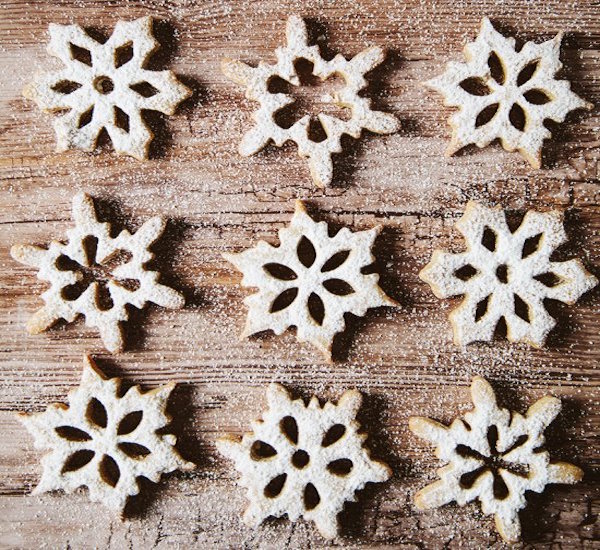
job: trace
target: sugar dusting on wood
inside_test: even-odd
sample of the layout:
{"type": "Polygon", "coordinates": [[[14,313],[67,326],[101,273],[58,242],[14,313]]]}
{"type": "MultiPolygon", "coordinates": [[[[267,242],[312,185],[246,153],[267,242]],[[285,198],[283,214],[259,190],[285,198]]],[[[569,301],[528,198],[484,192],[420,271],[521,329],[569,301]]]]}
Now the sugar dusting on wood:
{"type": "MultiPolygon", "coordinates": [[[[501,205],[511,211],[566,209],[569,238],[564,257],[580,256],[591,272],[600,273],[599,109],[571,115],[544,147],[547,170],[533,171],[520,157],[493,146],[444,159],[450,111],[419,83],[436,74],[447,61],[462,58],[462,46],[475,37],[483,14],[519,40],[543,41],[562,29],[567,33],[562,50],[564,72],[581,98],[600,104],[600,20],[595,2],[546,0],[539,2],[358,1],[192,2],[119,2],[109,8],[100,2],[29,3],[22,1],[0,6],[0,151],[2,244],[1,251],[3,383],[0,389],[3,479],[0,483],[0,541],[7,547],[274,547],[305,548],[324,545],[311,524],[272,520],[256,531],[244,527],[239,517],[245,506],[244,490],[235,486],[236,475],[213,447],[222,432],[243,432],[264,407],[264,386],[271,381],[283,382],[301,395],[335,399],[352,386],[365,393],[363,424],[376,455],[390,464],[396,473],[387,485],[368,488],[342,518],[346,535],[332,544],[345,547],[379,544],[413,547],[501,547],[492,525],[471,506],[418,513],[411,504],[413,493],[435,477],[436,460],[407,429],[407,418],[413,413],[448,421],[469,408],[468,384],[475,373],[489,378],[505,406],[524,412],[527,404],[549,392],[564,400],[564,410],[550,430],[549,441],[555,457],[575,462],[589,472],[598,467],[598,368],[600,291],[594,290],[575,306],[558,307],[559,325],[542,351],[498,340],[492,344],[455,348],[447,315],[454,303],[439,302],[416,276],[435,248],[460,249],[462,241],[452,226],[470,198],[501,205]],[[124,523],[82,495],[27,496],[40,477],[39,454],[12,414],[18,410],[42,410],[78,384],[82,353],[93,353],[106,373],[149,388],[173,380],[181,383],[172,399],[183,456],[198,463],[197,473],[171,475],[131,503],[124,523]],[[52,62],[45,51],[48,24],[79,22],[108,34],[119,19],[129,19],[154,14],[163,51],[157,55],[158,68],[170,68],[197,92],[174,116],[150,123],[158,130],[153,158],[145,163],[115,156],[108,143],[94,154],[55,153],[51,119],[21,97],[21,87],[52,62]],[[376,310],[351,325],[338,350],[339,361],[326,365],[311,347],[298,344],[291,333],[238,340],[246,312],[239,276],[220,255],[250,247],[261,238],[276,244],[278,229],[289,223],[295,198],[306,199],[316,218],[362,230],[382,222],[385,228],[375,247],[383,290],[401,303],[401,308],[376,310]],[[335,161],[334,187],[315,189],[306,165],[293,146],[269,147],[250,159],[237,155],[237,144],[250,125],[253,106],[219,71],[220,58],[228,56],[253,64],[274,59],[273,50],[285,40],[285,19],[293,12],[307,18],[314,40],[329,52],[351,57],[372,44],[389,49],[388,57],[366,88],[376,107],[396,115],[403,126],[396,135],[350,141],[335,161]],[[97,197],[101,211],[114,225],[137,229],[148,217],[161,213],[172,220],[159,249],[165,259],[160,268],[171,285],[187,294],[188,307],[175,313],[151,307],[133,320],[127,353],[108,356],[94,331],[77,322],[34,337],[23,332],[26,319],[40,304],[38,296],[44,287],[32,271],[11,261],[7,250],[16,242],[43,243],[62,236],[70,224],[70,199],[80,189],[97,197]]],[[[600,536],[598,484],[587,480],[575,487],[551,489],[521,514],[526,539],[537,547],[592,548],[600,536]]]]}

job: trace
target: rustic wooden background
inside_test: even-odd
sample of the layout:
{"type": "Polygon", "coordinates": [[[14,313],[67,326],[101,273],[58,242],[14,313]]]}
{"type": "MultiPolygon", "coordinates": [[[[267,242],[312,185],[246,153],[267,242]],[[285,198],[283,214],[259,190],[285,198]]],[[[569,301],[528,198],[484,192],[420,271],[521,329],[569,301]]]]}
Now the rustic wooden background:
{"type": "MultiPolygon", "coordinates": [[[[0,546],[10,548],[142,548],[175,546],[217,548],[313,548],[327,545],[309,522],[270,521],[254,532],[238,520],[245,505],[244,491],[235,486],[236,472],[217,453],[213,442],[223,432],[240,432],[263,410],[265,384],[280,380],[302,396],[339,397],[345,388],[357,387],[366,397],[361,417],[376,455],[395,470],[391,482],[370,487],[343,513],[344,534],[332,545],[409,548],[503,548],[490,517],[483,517],[476,504],[419,514],[411,503],[414,492],[435,477],[437,462],[428,446],[407,431],[407,417],[423,413],[447,421],[469,408],[468,386],[474,373],[488,376],[503,403],[522,410],[548,391],[564,399],[564,410],[547,437],[554,456],[572,461],[585,470],[585,480],[576,487],[551,486],[543,495],[533,495],[523,517],[525,548],[600,548],[599,405],[600,288],[589,293],[576,306],[556,308],[560,323],[543,351],[499,341],[462,350],[453,345],[447,316],[451,302],[438,301],[416,275],[436,247],[461,248],[462,242],[452,226],[470,198],[496,203],[522,215],[528,208],[565,210],[570,241],[562,255],[579,255],[590,271],[600,276],[600,108],[571,115],[544,149],[545,170],[532,170],[518,154],[509,154],[496,145],[444,159],[449,110],[419,82],[439,73],[446,61],[461,58],[462,45],[476,36],[482,15],[522,40],[543,40],[566,30],[562,54],[566,74],[581,97],[600,105],[600,3],[596,1],[397,0],[307,1],[18,1],[0,0],[0,362],[0,546]],[[40,411],[78,384],[83,353],[93,353],[106,373],[150,387],[172,380],[180,383],[171,403],[182,454],[198,463],[197,473],[167,475],[159,485],[144,484],[145,494],[131,502],[124,522],[82,494],[29,496],[40,475],[39,454],[15,417],[16,411],[40,411]],[[106,144],[96,154],[55,153],[51,120],[20,94],[34,73],[53,64],[45,51],[48,24],[77,22],[107,33],[118,20],[150,15],[157,17],[156,34],[164,45],[153,65],[172,68],[196,93],[173,116],[150,119],[158,135],[149,162],[116,156],[106,144]],[[386,227],[376,245],[384,289],[401,303],[401,308],[376,310],[352,324],[347,336],[337,339],[338,362],[325,365],[316,349],[296,343],[293,333],[238,341],[246,312],[239,276],[220,254],[245,248],[261,238],[276,242],[276,230],[289,222],[296,197],[305,198],[317,218],[363,230],[381,222],[386,227]],[[273,59],[273,49],[284,41],[284,21],[291,12],[308,17],[312,34],[325,51],[351,56],[374,43],[390,50],[386,62],[372,74],[370,92],[377,106],[397,115],[403,128],[393,137],[365,136],[336,158],[335,185],[323,191],[312,186],[306,163],[297,157],[295,147],[269,148],[248,160],[237,155],[237,144],[250,123],[251,103],[218,70],[221,57],[232,56],[251,63],[273,59]],[[173,313],[153,306],[133,318],[127,329],[129,349],[111,357],[96,333],[81,322],[31,337],[23,330],[27,318],[39,305],[42,288],[33,271],[10,259],[11,243],[44,243],[63,236],[70,223],[70,198],[80,189],[95,195],[104,217],[134,230],[151,215],[163,214],[172,220],[160,246],[164,278],[187,295],[187,308],[173,313]]],[[[304,94],[303,107],[324,91],[317,87],[304,94]]]]}

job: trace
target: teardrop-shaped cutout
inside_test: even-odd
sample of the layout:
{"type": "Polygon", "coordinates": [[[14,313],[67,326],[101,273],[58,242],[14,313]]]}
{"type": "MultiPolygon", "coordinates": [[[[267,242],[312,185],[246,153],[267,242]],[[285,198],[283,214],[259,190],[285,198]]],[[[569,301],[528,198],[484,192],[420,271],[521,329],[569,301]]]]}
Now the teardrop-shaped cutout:
{"type": "Polygon", "coordinates": [[[459,83],[459,86],[468,93],[472,95],[479,96],[483,96],[491,94],[491,90],[482,78],[474,77],[469,77],[459,83]]]}
{"type": "Polygon", "coordinates": [[[272,446],[265,442],[260,440],[256,440],[252,445],[250,451],[250,455],[253,460],[263,460],[271,458],[277,454],[277,452],[272,446]]]}
{"type": "Polygon", "coordinates": [[[343,280],[333,278],[335,279],[328,279],[322,283],[325,288],[331,293],[338,296],[344,296],[352,294],[355,292],[353,288],[350,284],[343,280]]]}
{"type": "Polygon", "coordinates": [[[299,260],[306,268],[310,268],[313,264],[316,258],[316,251],[311,241],[306,237],[302,236],[298,244],[297,249],[297,255],[299,260]]]}
{"type": "Polygon", "coordinates": [[[331,426],[325,434],[321,443],[323,447],[327,447],[335,443],[341,439],[344,435],[346,431],[346,427],[341,424],[335,424],[331,426]]]}
{"type": "Polygon", "coordinates": [[[86,415],[89,421],[98,426],[102,428],[106,428],[107,424],[107,413],[105,408],[103,404],[96,398],[92,398],[88,404],[87,408],[86,415]]]}
{"type": "Polygon", "coordinates": [[[467,281],[476,275],[478,271],[475,267],[470,264],[468,264],[454,271],[454,276],[463,281],[467,281]]]}
{"type": "Polygon", "coordinates": [[[488,306],[490,298],[491,295],[489,295],[483,299],[477,304],[475,314],[475,322],[477,322],[484,317],[488,310],[488,306]]]}
{"type": "Polygon", "coordinates": [[[91,450],[84,449],[75,452],[68,457],[65,462],[61,470],[61,473],[76,471],[82,468],[86,465],[94,458],[95,452],[91,450]]]}
{"type": "Polygon", "coordinates": [[[129,42],[115,49],[115,68],[119,68],[129,62],[133,57],[134,53],[133,46],[133,42],[129,42]]]}
{"type": "Polygon", "coordinates": [[[496,472],[494,476],[493,490],[494,498],[498,500],[503,500],[507,498],[509,494],[509,490],[502,476],[499,472],[496,472]]]}
{"type": "Polygon", "coordinates": [[[76,428],[72,426],[60,426],[55,428],[56,433],[61,437],[69,441],[87,441],[92,439],[90,435],[84,431],[80,429],[76,428]]]}
{"type": "Polygon", "coordinates": [[[496,52],[492,51],[489,56],[487,63],[492,77],[498,84],[502,85],[504,84],[506,75],[503,63],[499,57],[496,52]]]}
{"type": "Polygon", "coordinates": [[[512,126],[523,133],[526,125],[526,117],[525,112],[521,106],[517,103],[514,103],[511,108],[509,114],[509,120],[512,126]]]}
{"type": "Polygon", "coordinates": [[[543,105],[548,103],[553,100],[547,93],[540,89],[534,89],[526,91],[523,95],[527,101],[531,104],[536,105],[543,105]]]}
{"type": "Polygon", "coordinates": [[[69,95],[78,89],[81,88],[81,84],[76,82],[67,80],[64,80],[57,83],[51,87],[52,90],[65,95],[69,95]]]}
{"type": "Polygon", "coordinates": [[[323,265],[320,272],[327,272],[332,271],[343,265],[348,258],[350,254],[350,250],[343,250],[336,253],[327,260],[323,265]]]}
{"type": "Polygon", "coordinates": [[[308,124],[307,133],[309,140],[315,143],[319,143],[325,141],[327,138],[327,134],[320,120],[316,118],[311,117],[308,124]]]}
{"type": "Polygon", "coordinates": [[[99,464],[99,471],[101,479],[107,484],[115,488],[120,478],[120,470],[115,460],[110,456],[105,454],[99,464]]]}
{"type": "Polygon", "coordinates": [[[131,458],[137,459],[141,459],[146,457],[151,453],[150,449],[140,444],[132,442],[122,442],[118,444],[119,449],[131,458]]]}
{"type": "Polygon", "coordinates": [[[147,98],[152,97],[160,92],[148,82],[144,82],[140,82],[135,84],[131,84],[129,87],[134,91],[143,97],[147,98]]]}
{"type": "Polygon", "coordinates": [[[523,245],[522,254],[522,258],[526,258],[538,250],[543,234],[539,232],[537,235],[530,237],[526,239],[523,245]]]}
{"type": "Polygon", "coordinates": [[[554,287],[561,283],[562,280],[559,276],[552,272],[547,272],[534,276],[533,278],[546,286],[550,288],[554,287]]]}
{"type": "Polygon", "coordinates": [[[477,480],[485,471],[489,471],[486,466],[482,466],[474,470],[466,473],[461,476],[459,482],[460,486],[464,489],[468,489],[472,488],[474,484],[477,480]]]}
{"type": "Polygon", "coordinates": [[[514,299],[514,313],[520,318],[529,324],[531,322],[530,309],[527,303],[519,296],[516,293],[513,295],[514,299]]]}
{"type": "Polygon", "coordinates": [[[280,495],[284,487],[288,475],[284,473],[279,475],[274,478],[265,486],[264,493],[265,497],[270,498],[275,498],[280,495]]]}
{"type": "Polygon", "coordinates": [[[321,500],[318,492],[316,488],[312,483],[308,483],[305,487],[303,496],[305,509],[308,511],[312,510],[317,507],[321,500]]]}
{"type": "Polygon", "coordinates": [[[130,119],[129,115],[118,106],[114,106],[115,126],[120,129],[129,134],[130,128],[130,119]]]}
{"type": "Polygon", "coordinates": [[[78,123],[78,129],[79,129],[86,126],[91,123],[92,119],[93,119],[94,107],[92,106],[87,110],[80,115],[78,123]]]}
{"type": "Polygon", "coordinates": [[[333,474],[342,477],[348,475],[351,471],[353,467],[353,462],[349,459],[344,458],[331,461],[327,466],[328,471],[333,474]]]}
{"type": "Polygon", "coordinates": [[[498,111],[499,107],[499,103],[494,103],[487,106],[481,111],[479,113],[476,118],[475,123],[475,128],[478,128],[487,124],[493,119],[498,111]]]}
{"type": "Polygon", "coordinates": [[[311,293],[308,299],[307,304],[310,314],[313,320],[320,326],[323,324],[325,313],[325,307],[323,302],[321,298],[315,293],[311,293]]]}
{"type": "Polygon", "coordinates": [[[268,263],[263,265],[263,269],[270,275],[279,280],[291,281],[297,279],[297,274],[290,268],[282,264],[276,263],[268,263]]]}
{"type": "Polygon", "coordinates": [[[534,60],[527,64],[519,73],[517,79],[517,86],[521,86],[530,80],[534,75],[537,69],[539,64],[539,60],[534,60]]]}
{"type": "Polygon", "coordinates": [[[135,430],[139,425],[142,420],[143,416],[143,411],[139,410],[128,413],[119,423],[117,430],[117,435],[124,435],[129,434],[135,430]]]}
{"type": "Polygon", "coordinates": [[[275,299],[271,305],[270,309],[270,313],[275,313],[284,309],[288,307],[293,303],[296,298],[298,294],[298,288],[294,287],[285,290],[278,295],[275,299]]]}
{"type": "Polygon", "coordinates": [[[280,424],[280,428],[281,432],[285,435],[292,444],[295,445],[298,443],[298,426],[296,421],[293,417],[289,415],[281,419],[280,424]]]}
{"type": "Polygon", "coordinates": [[[69,46],[72,59],[79,61],[91,67],[92,65],[92,56],[91,51],[87,49],[76,45],[72,43],[69,43],[69,46]]]}
{"type": "Polygon", "coordinates": [[[496,250],[496,234],[489,226],[485,226],[482,236],[481,244],[490,251],[493,252],[496,250]]]}

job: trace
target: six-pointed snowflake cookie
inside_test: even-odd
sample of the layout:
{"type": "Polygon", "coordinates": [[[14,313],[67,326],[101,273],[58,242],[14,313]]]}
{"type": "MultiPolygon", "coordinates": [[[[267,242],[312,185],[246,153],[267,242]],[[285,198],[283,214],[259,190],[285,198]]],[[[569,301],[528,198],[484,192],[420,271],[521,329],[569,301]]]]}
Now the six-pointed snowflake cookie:
{"type": "Polygon", "coordinates": [[[27,326],[29,333],[36,334],[44,331],[61,318],[70,323],[83,314],[87,325],[98,328],[106,348],[111,352],[120,351],[125,346],[120,324],[128,319],[127,305],[141,309],[149,302],[170,308],[180,308],[184,306],[184,298],[180,293],[158,282],[159,273],[148,268],[147,264],[155,257],[149,249],[162,233],[165,226],[165,220],[158,216],[146,221],[134,235],[125,229],[112,238],[110,223],[98,222],[92,198],[83,192],[73,198],[73,219],[76,225],[67,232],[68,239],[66,243],[52,241],[47,249],[31,245],[16,245],[11,248],[11,256],[19,262],[38,269],[38,279],[49,282],[51,287],[41,295],[45,303],[29,320],[27,326]]]}
{"type": "Polygon", "coordinates": [[[228,78],[246,88],[246,97],[261,104],[253,115],[256,125],[245,134],[239,148],[240,155],[249,156],[265,147],[271,141],[277,146],[281,146],[288,140],[296,142],[300,156],[308,159],[313,182],[321,188],[331,183],[333,173],[332,154],[342,152],[341,137],[346,134],[358,140],[363,129],[380,134],[389,134],[398,130],[399,124],[396,118],[389,114],[372,110],[370,100],[358,94],[368,85],[364,75],[383,61],[384,53],[381,48],[373,47],[363,51],[349,61],[339,54],[329,61],[323,59],[317,45],[309,46],[305,22],[299,16],[290,16],[286,26],[287,45],[276,50],[277,63],[272,65],[262,62],[255,68],[236,60],[224,59],[221,69],[228,78]],[[293,97],[284,93],[270,93],[269,85],[273,78],[279,77],[296,86],[300,85],[300,80],[294,63],[301,59],[307,60],[313,64],[313,74],[323,81],[337,74],[344,78],[344,88],[327,98],[329,102],[351,110],[351,116],[348,121],[319,112],[316,118],[320,123],[327,137],[319,142],[309,139],[310,116],[306,115],[286,129],[276,123],[275,114],[295,101],[293,97]]]}
{"type": "Polygon", "coordinates": [[[39,75],[22,93],[46,112],[64,113],[55,119],[54,126],[57,138],[57,152],[69,149],[94,150],[99,133],[105,128],[117,153],[129,155],[139,159],[146,158],[153,135],[142,117],[142,110],[158,111],[169,115],[173,114],[178,104],[191,95],[191,90],[178,81],[170,70],[157,71],[143,68],[159,45],[152,35],[152,17],[145,17],[130,22],[118,21],[111,37],[104,43],[100,43],[90,36],[78,25],[50,25],[48,52],[63,61],[64,69],[39,75]]]}
{"type": "Polygon", "coordinates": [[[498,137],[506,151],[518,150],[535,168],[541,168],[543,140],[551,137],[551,132],[544,125],[545,119],[561,123],[570,111],[582,108],[591,109],[593,105],[583,100],[571,91],[569,81],[557,80],[555,76],[562,66],[559,58],[562,33],[541,44],[527,42],[520,51],[515,50],[515,38],[506,38],[496,31],[487,17],[482,20],[480,33],[474,42],[467,44],[464,51],[467,63],[449,62],[445,74],[428,81],[426,85],[442,94],[447,106],[458,107],[459,111],[449,119],[453,132],[447,155],[451,155],[471,143],[483,148],[498,137]]]}
{"type": "Polygon", "coordinates": [[[437,471],[440,479],[418,492],[415,497],[417,507],[424,510],[439,507],[453,501],[462,506],[476,499],[480,500],[483,514],[495,514],[496,527],[503,538],[510,543],[520,539],[521,527],[518,512],[527,505],[525,495],[526,491],[541,493],[547,484],[554,483],[573,484],[581,480],[583,471],[570,463],[552,462],[547,451],[540,448],[545,444],[544,431],[560,412],[561,402],[556,397],[545,396],[530,407],[525,415],[498,407],[493,389],[486,380],[480,377],[474,377],[471,388],[474,409],[462,418],[455,419],[449,427],[425,417],[412,417],[408,422],[412,432],[436,445],[435,455],[447,465],[437,471]]]}
{"type": "Polygon", "coordinates": [[[245,302],[249,309],[243,337],[272,329],[278,336],[291,326],[297,327],[297,337],[300,342],[308,341],[320,349],[329,360],[334,336],[345,329],[345,313],[363,316],[369,308],[398,305],[378,287],[378,274],[363,274],[360,270],[374,262],[371,247],[380,230],[380,226],[364,231],[352,232],[347,228],[341,229],[334,237],[330,237],[326,222],[316,222],[310,217],[301,201],[296,201],[296,209],[290,226],[279,231],[280,246],[276,247],[261,240],[255,247],[236,254],[224,254],[225,258],[243,273],[242,286],[258,288],[258,292],[246,298],[245,302]]]}
{"type": "Polygon", "coordinates": [[[88,487],[90,499],[122,512],[129,496],[137,495],[139,491],[137,479],[142,476],[156,483],[160,480],[161,475],[176,470],[192,470],[195,465],[182,459],[175,448],[176,438],[173,434],[158,434],[171,420],[165,410],[169,396],[176,384],[172,383],[142,394],[138,386],[133,386],[123,395],[120,389],[121,380],[117,378],[106,379],[90,357],[85,357],[80,386],[69,393],[68,404],[51,404],[44,413],[20,414],[19,418],[32,435],[37,449],[51,450],[42,459],[43,475],[33,494],[59,490],[71,493],[83,486],[88,487]]]}
{"type": "Polygon", "coordinates": [[[435,250],[429,263],[419,274],[420,278],[429,284],[438,299],[464,295],[463,303],[450,314],[455,343],[465,345],[475,341],[491,341],[496,327],[501,318],[505,320],[508,340],[515,342],[526,342],[537,347],[542,346],[556,322],[545,309],[544,300],[551,299],[574,304],[582,294],[596,286],[598,280],[586,271],[579,260],[559,262],[550,260],[552,253],[567,240],[560,212],[541,213],[532,211],[527,212],[520,226],[513,233],[508,227],[504,213],[499,207],[489,208],[471,200],[456,226],[467,241],[467,251],[457,254],[435,250]]]}
{"type": "Polygon", "coordinates": [[[234,462],[241,475],[239,484],[247,489],[249,504],[243,516],[245,524],[256,527],[269,516],[280,517],[286,514],[293,523],[301,517],[313,521],[324,538],[334,538],[338,532],[338,515],[342,510],[346,501],[356,501],[355,492],[361,489],[369,482],[383,482],[391,476],[391,469],[383,463],[371,459],[369,453],[363,446],[367,436],[359,432],[360,426],[355,417],[363,399],[357,390],[345,391],[336,406],[329,401],[322,407],[314,396],[307,406],[302,399],[292,400],[287,390],[279,384],[270,384],[267,391],[268,407],[261,420],[252,423],[253,432],[245,434],[241,440],[230,435],[217,441],[219,451],[234,462]]]}

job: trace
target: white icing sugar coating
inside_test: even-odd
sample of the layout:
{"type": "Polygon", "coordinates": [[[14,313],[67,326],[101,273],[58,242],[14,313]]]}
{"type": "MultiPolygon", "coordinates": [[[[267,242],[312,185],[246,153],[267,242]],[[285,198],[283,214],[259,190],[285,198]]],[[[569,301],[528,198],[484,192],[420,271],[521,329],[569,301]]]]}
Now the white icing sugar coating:
{"type": "Polygon", "coordinates": [[[125,345],[120,324],[128,319],[127,305],[142,309],[149,301],[163,307],[178,309],[184,307],[184,297],[178,292],[158,282],[160,274],[146,266],[155,256],[148,248],[162,235],[166,222],[160,217],[154,217],[147,221],[133,234],[123,229],[115,238],[111,237],[111,224],[98,222],[92,198],[84,193],[78,193],[73,200],[73,219],[76,225],[67,232],[67,243],[52,241],[47,249],[32,245],[14,245],[11,249],[11,256],[21,263],[38,269],[37,279],[49,282],[51,287],[41,295],[45,303],[28,321],[27,328],[32,335],[44,331],[61,318],[71,323],[80,315],[85,316],[86,325],[98,328],[106,348],[112,352],[121,351],[125,345]],[[111,259],[124,252],[131,256],[125,262],[111,269],[108,280],[104,285],[110,296],[111,306],[107,309],[100,301],[101,282],[93,276],[87,287],[73,300],[66,295],[67,289],[86,281],[88,272],[111,261],[111,259]],[[90,257],[89,238],[96,239],[95,257],[90,257]],[[125,281],[134,282],[131,288],[121,282],[125,281]],[[64,260],[69,261],[69,266],[61,265],[64,260]]]}
{"type": "Polygon", "coordinates": [[[363,75],[384,61],[384,53],[381,48],[373,47],[363,51],[349,61],[339,54],[329,61],[323,59],[317,46],[309,46],[306,25],[302,18],[294,15],[289,17],[286,28],[287,45],[276,50],[277,64],[271,65],[262,62],[255,69],[239,61],[225,59],[222,64],[223,73],[233,81],[246,88],[246,97],[260,103],[260,107],[253,113],[255,124],[244,136],[239,147],[240,155],[249,156],[264,148],[271,140],[276,146],[281,146],[289,139],[297,144],[299,155],[308,160],[313,181],[319,188],[331,184],[333,173],[332,154],[342,152],[341,137],[346,134],[358,140],[363,129],[380,134],[389,134],[398,130],[399,124],[396,118],[389,114],[372,110],[370,100],[359,96],[359,92],[368,85],[363,75]],[[305,59],[313,63],[313,74],[323,80],[335,75],[342,75],[345,86],[330,99],[332,103],[351,109],[352,117],[346,121],[321,113],[317,116],[327,136],[323,141],[317,142],[310,139],[308,134],[310,118],[307,114],[287,129],[278,125],[274,118],[275,113],[295,101],[289,95],[282,93],[271,93],[268,88],[272,77],[279,77],[295,85],[301,85],[294,64],[298,59],[305,59]]]}
{"type": "Polygon", "coordinates": [[[506,323],[508,340],[515,342],[525,342],[538,347],[543,345],[548,334],[556,324],[555,319],[545,310],[544,299],[554,299],[573,305],[582,294],[597,286],[598,280],[587,271],[578,259],[561,262],[550,261],[551,254],[567,240],[560,212],[527,212],[520,226],[513,233],[508,227],[504,213],[499,207],[489,208],[471,200],[456,227],[466,239],[467,251],[457,254],[435,250],[430,261],[420,272],[419,277],[429,284],[438,299],[464,295],[463,301],[450,315],[456,344],[464,345],[477,341],[491,341],[496,327],[502,316],[506,323]]]}
{"type": "Polygon", "coordinates": [[[362,489],[367,482],[383,482],[391,476],[391,471],[387,465],[371,459],[367,450],[363,446],[368,435],[359,432],[360,425],[355,419],[362,400],[361,394],[354,390],[345,391],[336,406],[329,401],[322,407],[314,396],[307,405],[300,399],[292,400],[290,394],[282,385],[272,383],[267,390],[268,408],[261,419],[252,423],[252,432],[245,434],[241,440],[230,436],[221,439],[216,443],[220,452],[233,461],[241,476],[238,484],[246,488],[249,504],[243,516],[245,524],[256,527],[269,516],[280,517],[286,513],[292,523],[301,517],[314,521],[322,536],[329,539],[336,536],[339,529],[337,516],[342,510],[346,501],[356,501],[355,491],[362,489]]]}
{"type": "Polygon", "coordinates": [[[540,44],[527,42],[519,52],[515,48],[515,39],[504,37],[494,29],[487,16],[482,20],[480,32],[475,41],[466,45],[464,51],[467,63],[449,62],[445,73],[425,83],[429,87],[444,95],[445,105],[460,108],[449,120],[452,130],[452,139],[447,149],[447,155],[451,155],[470,143],[482,148],[498,138],[507,151],[518,150],[534,168],[541,168],[543,140],[551,137],[551,132],[544,125],[545,119],[561,123],[570,111],[581,108],[590,109],[594,106],[583,100],[571,91],[569,81],[555,79],[556,73],[561,69],[560,52],[562,33],[557,34],[554,38],[540,44]],[[496,105],[495,114],[485,123],[478,117],[485,119],[484,110],[490,115],[493,110],[496,105]],[[499,69],[493,72],[493,55],[499,63],[499,69]],[[519,117],[524,117],[524,127],[520,128],[519,117]]]}
{"type": "Polygon", "coordinates": [[[78,25],[61,25],[51,24],[49,28],[50,40],[48,51],[51,55],[60,58],[64,65],[62,70],[37,75],[34,81],[23,90],[24,96],[35,101],[40,109],[49,112],[67,112],[55,118],[54,124],[57,140],[57,152],[72,149],[91,151],[95,149],[98,136],[105,128],[117,153],[126,154],[141,160],[146,158],[153,135],[142,117],[142,110],[158,111],[169,115],[173,114],[178,104],[191,95],[191,90],[178,81],[174,74],[168,70],[158,71],[148,70],[143,67],[159,46],[152,34],[152,17],[144,17],[130,22],[119,21],[109,39],[103,45],[90,36],[78,25]],[[89,53],[89,64],[74,56],[72,45],[89,53]],[[133,56],[121,65],[121,51],[129,48],[133,56]],[[143,84],[147,91],[134,88],[143,84]]]}
{"type": "Polygon", "coordinates": [[[156,434],[157,430],[164,428],[171,420],[165,411],[168,399],[176,384],[172,383],[142,394],[139,386],[133,386],[120,398],[120,378],[106,379],[90,357],[85,357],[80,386],[69,393],[68,404],[51,404],[43,413],[19,414],[20,420],[32,435],[37,449],[51,450],[42,459],[43,475],[33,494],[59,490],[71,493],[83,485],[88,488],[90,501],[100,502],[111,509],[122,512],[129,497],[139,493],[137,478],[142,476],[156,483],[160,480],[161,475],[176,470],[192,470],[195,465],[182,459],[175,449],[176,437],[171,434],[156,434]],[[107,473],[110,461],[118,474],[107,473]],[[92,408],[102,406],[104,417],[92,408]]]}
{"type": "Polygon", "coordinates": [[[364,231],[352,232],[347,228],[343,228],[333,237],[329,237],[327,223],[321,222],[317,223],[310,217],[301,201],[296,201],[296,209],[289,226],[279,231],[280,246],[276,247],[261,241],[254,247],[237,254],[223,254],[225,258],[243,273],[242,285],[246,287],[257,287],[258,292],[246,298],[245,302],[249,309],[243,337],[267,330],[273,330],[278,336],[291,326],[297,327],[297,339],[301,342],[308,341],[321,350],[327,359],[331,359],[331,350],[334,336],[345,329],[345,313],[363,316],[369,308],[398,305],[378,287],[378,274],[362,274],[360,269],[371,264],[376,260],[371,252],[371,247],[381,228],[377,227],[364,231]],[[310,307],[313,301],[320,301],[324,314],[321,320],[310,307]],[[312,262],[303,257],[299,249],[303,244],[312,249],[312,262]]]}
{"type": "Polygon", "coordinates": [[[574,484],[583,478],[583,471],[572,464],[563,462],[551,462],[549,452],[539,449],[545,444],[544,431],[560,412],[561,404],[558,398],[545,396],[532,405],[524,415],[498,407],[493,389],[487,381],[480,377],[474,377],[471,387],[471,392],[474,409],[464,415],[464,419],[455,419],[449,427],[425,417],[411,417],[408,424],[412,432],[436,445],[435,454],[446,465],[438,470],[439,479],[418,492],[415,496],[415,504],[422,510],[439,507],[453,501],[462,506],[478,498],[484,514],[494,514],[498,531],[507,542],[517,542],[522,531],[518,512],[528,504],[525,497],[526,490],[541,493],[548,483],[574,484]]]}

